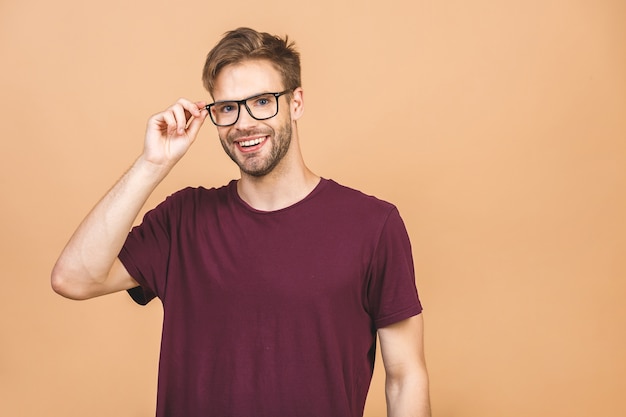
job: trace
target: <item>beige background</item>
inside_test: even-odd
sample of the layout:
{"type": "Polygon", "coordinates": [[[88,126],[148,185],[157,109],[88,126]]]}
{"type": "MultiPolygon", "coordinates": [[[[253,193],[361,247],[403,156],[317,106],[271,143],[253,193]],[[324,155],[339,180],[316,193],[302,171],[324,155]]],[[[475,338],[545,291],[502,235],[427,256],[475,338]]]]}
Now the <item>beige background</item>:
{"type": "MultiPolygon", "coordinates": [[[[243,25],[294,37],[303,55],[306,114],[300,125],[305,156],[315,172],[391,201],[399,207],[412,237],[418,284],[425,307],[427,352],[435,417],[626,416],[626,64],[626,3],[620,0],[578,1],[336,1],[239,0],[234,2],[139,0],[84,1],[0,0],[1,221],[2,290],[0,294],[0,414],[7,416],[152,416],[154,411],[161,311],[159,302],[140,309],[124,293],[85,302],[71,302],[51,293],[48,279],[53,263],[77,223],[140,153],[146,119],[181,96],[207,100],[199,78],[205,54],[224,31],[243,25]]],[[[149,207],[184,185],[221,185],[238,173],[219,146],[214,128],[207,123],[194,147],[150,200],[149,207]]],[[[383,375],[377,367],[365,416],[384,416],[383,375]]]]}

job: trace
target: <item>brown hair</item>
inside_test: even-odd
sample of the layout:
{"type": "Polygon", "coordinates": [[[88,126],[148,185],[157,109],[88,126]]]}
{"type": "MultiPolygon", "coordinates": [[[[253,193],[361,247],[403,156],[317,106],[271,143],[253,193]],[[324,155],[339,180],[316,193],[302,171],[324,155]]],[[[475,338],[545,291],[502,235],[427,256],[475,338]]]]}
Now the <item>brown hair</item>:
{"type": "Polygon", "coordinates": [[[261,33],[249,28],[240,28],[227,32],[214,48],[208,53],[204,67],[202,77],[204,86],[212,96],[215,80],[219,73],[225,66],[242,62],[246,60],[261,59],[267,60],[273,64],[277,70],[281,73],[285,90],[292,90],[301,86],[300,56],[296,50],[294,42],[289,43],[287,35],[284,39],[267,33],[261,33]]]}

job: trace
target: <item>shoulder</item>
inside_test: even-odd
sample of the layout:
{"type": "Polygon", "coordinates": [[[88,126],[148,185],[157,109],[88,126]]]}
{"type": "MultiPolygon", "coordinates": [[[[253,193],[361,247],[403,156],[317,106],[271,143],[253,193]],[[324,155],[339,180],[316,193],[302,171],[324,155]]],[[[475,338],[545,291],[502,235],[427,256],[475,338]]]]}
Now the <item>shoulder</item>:
{"type": "Polygon", "coordinates": [[[231,188],[233,184],[232,182],[227,185],[221,186],[221,187],[207,188],[201,186],[195,187],[187,187],[179,190],[168,196],[162,204],[173,206],[184,206],[198,204],[202,204],[207,202],[224,200],[228,198],[230,188],[231,188]]]}
{"type": "Polygon", "coordinates": [[[363,192],[359,190],[340,184],[333,180],[329,179],[325,179],[326,184],[325,189],[327,198],[334,200],[336,204],[350,208],[359,211],[363,211],[385,213],[389,213],[397,210],[394,204],[363,192]]]}
{"type": "Polygon", "coordinates": [[[169,219],[187,217],[190,213],[209,212],[211,207],[218,207],[224,204],[228,199],[230,184],[216,188],[192,187],[187,187],[179,190],[166,197],[164,200],[155,207],[147,212],[145,219],[154,218],[169,219]]]}
{"type": "Polygon", "coordinates": [[[317,211],[316,215],[323,217],[325,222],[334,225],[342,230],[349,229],[356,233],[365,233],[369,232],[379,235],[390,219],[400,218],[398,210],[394,204],[350,187],[338,183],[332,180],[326,180],[314,207],[317,211]]]}

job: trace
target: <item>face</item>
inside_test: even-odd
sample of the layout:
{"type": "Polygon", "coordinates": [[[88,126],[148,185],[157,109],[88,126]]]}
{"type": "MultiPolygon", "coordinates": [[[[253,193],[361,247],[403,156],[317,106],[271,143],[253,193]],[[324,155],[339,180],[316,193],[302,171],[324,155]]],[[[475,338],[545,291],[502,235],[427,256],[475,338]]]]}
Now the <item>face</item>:
{"type": "MultiPolygon", "coordinates": [[[[292,120],[291,105],[287,97],[283,95],[278,98],[278,113],[275,117],[260,121],[253,118],[242,104],[238,120],[234,125],[225,127],[218,127],[218,133],[222,145],[226,153],[239,167],[242,172],[248,175],[258,177],[264,176],[273,171],[283,159],[289,150],[292,137],[292,120]]],[[[279,72],[267,61],[245,61],[241,63],[228,66],[222,69],[216,79],[213,94],[215,101],[240,100],[262,93],[283,92],[283,83],[279,72]]]]}

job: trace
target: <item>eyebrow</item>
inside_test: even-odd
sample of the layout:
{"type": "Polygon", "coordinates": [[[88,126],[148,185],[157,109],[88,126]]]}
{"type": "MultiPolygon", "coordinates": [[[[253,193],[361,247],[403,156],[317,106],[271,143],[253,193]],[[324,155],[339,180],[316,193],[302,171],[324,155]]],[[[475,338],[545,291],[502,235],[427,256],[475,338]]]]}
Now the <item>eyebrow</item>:
{"type": "MultiPolygon", "coordinates": [[[[234,102],[241,103],[246,101],[249,99],[260,96],[270,94],[270,95],[275,94],[278,92],[271,91],[267,91],[265,92],[261,92],[239,100],[235,99],[231,99],[215,101],[215,102],[211,104],[218,104],[223,103],[234,102]]],[[[278,93],[280,92],[279,90],[278,93]]]]}

